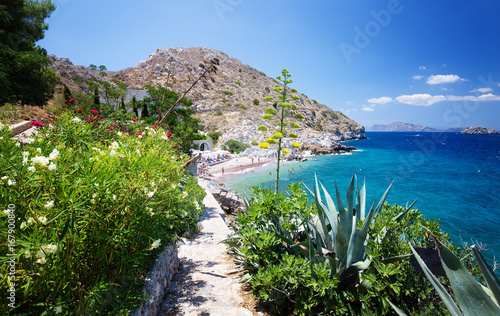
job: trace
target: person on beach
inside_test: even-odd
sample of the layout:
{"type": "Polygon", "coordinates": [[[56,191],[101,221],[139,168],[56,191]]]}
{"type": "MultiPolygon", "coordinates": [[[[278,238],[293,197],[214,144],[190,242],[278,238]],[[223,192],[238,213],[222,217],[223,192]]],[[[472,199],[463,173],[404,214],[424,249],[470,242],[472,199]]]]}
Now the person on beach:
{"type": "Polygon", "coordinates": [[[224,168],[222,168],[222,175],[224,175],[224,168]]]}

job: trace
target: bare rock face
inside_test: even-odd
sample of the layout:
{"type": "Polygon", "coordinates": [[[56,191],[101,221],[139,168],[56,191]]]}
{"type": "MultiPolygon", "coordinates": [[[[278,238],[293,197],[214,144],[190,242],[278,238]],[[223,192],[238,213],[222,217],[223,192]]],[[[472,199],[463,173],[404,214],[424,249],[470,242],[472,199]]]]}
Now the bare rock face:
{"type": "Polygon", "coordinates": [[[484,127],[469,127],[461,132],[461,134],[500,134],[497,130],[492,129],[484,127]]]}
{"type": "MultiPolygon", "coordinates": [[[[197,84],[186,96],[192,99],[197,110],[196,117],[205,128],[205,132],[216,131],[223,134],[215,148],[222,148],[227,140],[234,139],[249,144],[261,143],[277,129],[278,115],[268,121],[261,118],[277,99],[280,93],[273,90],[278,81],[230,56],[221,51],[203,47],[192,48],[182,48],[158,49],[145,60],[139,62],[136,66],[115,72],[107,71],[107,79],[117,79],[125,83],[130,90],[141,90],[147,85],[168,85],[170,89],[181,92],[187,90],[203,71],[201,64],[214,58],[219,60],[216,73],[212,75],[212,80],[197,84]],[[274,96],[274,101],[266,103],[262,100],[268,96],[274,96]],[[264,133],[258,130],[259,126],[266,126],[269,131],[264,133]]],[[[301,144],[309,144],[327,147],[344,140],[365,138],[365,130],[363,126],[350,119],[339,111],[335,111],[301,93],[289,89],[286,94],[298,96],[297,100],[291,99],[287,101],[297,106],[297,110],[288,110],[285,122],[299,124],[300,128],[294,129],[287,127],[287,131],[296,133],[298,137],[295,141],[301,144]],[[305,119],[297,119],[296,114],[301,114],[305,119]]],[[[86,67],[73,65],[69,59],[50,56],[53,63],[51,67],[62,78],[62,82],[72,89],[84,90],[86,79],[99,76],[96,71],[86,67]]],[[[292,140],[287,140],[285,145],[290,146],[292,140]]],[[[277,69],[277,76],[281,69],[277,69]]]]}

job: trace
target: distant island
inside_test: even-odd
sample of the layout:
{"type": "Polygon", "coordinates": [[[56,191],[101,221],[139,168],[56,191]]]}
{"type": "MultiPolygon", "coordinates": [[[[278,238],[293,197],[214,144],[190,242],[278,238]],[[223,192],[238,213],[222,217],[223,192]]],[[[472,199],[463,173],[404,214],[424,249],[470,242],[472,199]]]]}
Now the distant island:
{"type": "Polygon", "coordinates": [[[411,123],[403,122],[393,122],[387,125],[377,124],[372,126],[371,131],[374,132],[461,132],[463,128],[459,128],[439,129],[429,127],[411,123]]]}
{"type": "Polygon", "coordinates": [[[470,127],[465,129],[460,133],[463,134],[500,134],[497,130],[492,129],[484,127],[470,127]]]}

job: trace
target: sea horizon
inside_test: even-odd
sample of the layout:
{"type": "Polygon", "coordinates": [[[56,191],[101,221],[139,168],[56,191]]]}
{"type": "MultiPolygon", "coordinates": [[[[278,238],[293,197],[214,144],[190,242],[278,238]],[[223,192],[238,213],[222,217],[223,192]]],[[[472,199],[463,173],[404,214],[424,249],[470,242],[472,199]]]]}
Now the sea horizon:
{"type": "MultiPolygon", "coordinates": [[[[450,235],[453,242],[462,248],[466,242],[469,246],[473,243],[484,245],[489,249],[483,252],[489,264],[493,266],[493,258],[500,259],[500,242],[497,237],[500,229],[500,148],[500,135],[466,135],[450,132],[437,133],[429,132],[366,132],[367,139],[345,141],[344,145],[355,146],[356,150],[346,155],[314,156],[306,162],[284,162],[280,174],[280,192],[284,192],[286,185],[296,182],[312,187],[315,175],[332,194],[336,182],[343,197],[352,176],[356,174],[359,184],[366,180],[367,196],[367,204],[376,203],[390,183],[395,181],[387,199],[390,204],[408,205],[418,198],[414,208],[419,209],[425,218],[433,220],[438,219],[442,230],[450,235]]],[[[226,189],[235,191],[244,198],[250,197],[249,188],[255,186],[274,189],[276,164],[272,164],[247,173],[228,179],[224,182],[226,189]]]]}

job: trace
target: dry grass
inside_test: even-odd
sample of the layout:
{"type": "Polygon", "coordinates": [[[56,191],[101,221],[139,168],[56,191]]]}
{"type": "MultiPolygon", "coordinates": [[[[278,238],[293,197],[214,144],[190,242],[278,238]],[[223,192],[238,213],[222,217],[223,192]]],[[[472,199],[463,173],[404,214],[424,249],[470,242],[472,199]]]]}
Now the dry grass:
{"type": "Polygon", "coordinates": [[[50,110],[50,105],[43,108],[38,107],[34,106],[25,106],[5,105],[0,107],[0,121],[6,124],[12,124],[17,123],[23,121],[28,121],[37,120],[46,123],[52,122],[55,118],[54,114],[50,110]]]}

